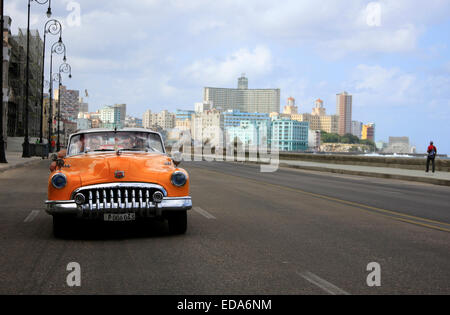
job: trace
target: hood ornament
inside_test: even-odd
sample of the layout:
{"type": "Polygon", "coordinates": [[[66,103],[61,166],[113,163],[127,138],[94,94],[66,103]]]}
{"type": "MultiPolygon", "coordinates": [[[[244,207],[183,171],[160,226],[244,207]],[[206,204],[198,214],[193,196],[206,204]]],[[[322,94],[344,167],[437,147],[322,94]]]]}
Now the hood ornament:
{"type": "Polygon", "coordinates": [[[115,176],[117,179],[121,179],[125,177],[125,172],[123,171],[115,171],[115,176]]]}

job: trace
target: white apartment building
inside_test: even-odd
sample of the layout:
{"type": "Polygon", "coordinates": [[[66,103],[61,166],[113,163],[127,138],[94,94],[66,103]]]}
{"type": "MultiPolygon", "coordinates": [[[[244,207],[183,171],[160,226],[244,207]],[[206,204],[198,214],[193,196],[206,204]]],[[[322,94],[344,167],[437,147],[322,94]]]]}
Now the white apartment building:
{"type": "Polygon", "coordinates": [[[195,111],[196,113],[200,113],[207,110],[211,110],[213,108],[213,104],[212,102],[204,101],[203,102],[199,102],[194,104],[195,111]]]}
{"type": "Polygon", "coordinates": [[[142,123],[144,128],[151,129],[157,127],[157,126],[165,130],[174,128],[176,124],[175,123],[176,115],[174,114],[169,112],[168,110],[164,110],[159,113],[152,113],[151,110],[147,110],[144,114],[142,123]]]}
{"type": "Polygon", "coordinates": [[[224,121],[223,115],[218,110],[212,109],[201,113],[197,113],[191,116],[191,135],[193,140],[203,143],[207,142],[214,146],[214,145],[218,145],[223,143],[223,139],[224,121]]]}
{"type": "Polygon", "coordinates": [[[280,89],[248,89],[248,79],[243,76],[238,79],[238,89],[228,88],[223,88],[205,87],[203,91],[203,102],[211,103],[214,104],[214,108],[222,111],[233,110],[238,110],[242,112],[255,113],[255,112],[264,113],[280,112],[280,89]]]}
{"type": "Polygon", "coordinates": [[[352,134],[360,139],[361,139],[362,135],[363,123],[358,121],[352,121],[352,134]]]}

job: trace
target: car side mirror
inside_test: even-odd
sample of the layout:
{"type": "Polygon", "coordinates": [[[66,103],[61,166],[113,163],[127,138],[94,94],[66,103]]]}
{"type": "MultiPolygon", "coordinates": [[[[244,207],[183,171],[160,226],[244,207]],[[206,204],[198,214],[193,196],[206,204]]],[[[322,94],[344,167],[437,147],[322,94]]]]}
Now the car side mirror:
{"type": "Polygon", "coordinates": [[[60,159],[65,158],[67,154],[67,150],[65,149],[61,150],[57,153],[59,154],[56,156],[60,159]]]}
{"type": "Polygon", "coordinates": [[[182,153],[177,151],[177,152],[172,153],[172,156],[171,157],[175,166],[177,166],[181,163],[182,159],[182,153]]]}

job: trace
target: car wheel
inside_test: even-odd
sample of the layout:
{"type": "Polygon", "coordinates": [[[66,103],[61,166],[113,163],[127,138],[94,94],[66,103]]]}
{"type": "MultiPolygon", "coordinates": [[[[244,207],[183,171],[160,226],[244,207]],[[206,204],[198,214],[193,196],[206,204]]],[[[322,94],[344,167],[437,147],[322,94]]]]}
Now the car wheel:
{"type": "Polygon", "coordinates": [[[187,229],[187,211],[180,211],[178,212],[171,213],[168,217],[168,222],[169,230],[170,234],[185,234],[187,229]]]}
{"type": "Polygon", "coordinates": [[[71,219],[63,216],[54,215],[53,218],[53,233],[55,237],[59,238],[63,238],[68,236],[72,230],[72,223],[73,223],[71,219]]]}

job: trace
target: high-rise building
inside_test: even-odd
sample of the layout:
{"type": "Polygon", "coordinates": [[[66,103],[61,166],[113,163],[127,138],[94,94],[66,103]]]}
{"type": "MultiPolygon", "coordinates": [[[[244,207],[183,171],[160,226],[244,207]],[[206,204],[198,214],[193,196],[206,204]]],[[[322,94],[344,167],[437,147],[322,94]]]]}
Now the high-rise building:
{"type": "Polygon", "coordinates": [[[106,106],[101,109],[100,110],[100,118],[102,122],[103,127],[106,128],[111,128],[109,129],[117,128],[119,129],[124,127],[125,120],[126,114],[126,105],[124,104],[117,105],[117,104],[113,106],[106,106]]]}
{"type": "Polygon", "coordinates": [[[315,107],[313,108],[312,115],[323,116],[327,115],[326,114],[326,110],[323,105],[323,102],[320,98],[315,101],[315,107]]]}
{"type": "Polygon", "coordinates": [[[244,145],[249,146],[266,146],[270,138],[271,122],[270,120],[261,120],[259,121],[241,120],[239,126],[237,126],[226,128],[226,132],[228,137],[228,141],[232,143],[237,140],[244,145]]]}
{"type": "Polygon", "coordinates": [[[120,118],[120,123],[121,121],[122,127],[125,123],[126,115],[126,104],[115,104],[114,107],[118,110],[120,118]]]}
{"type": "Polygon", "coordinates": [[[309,148],[317,151],[320,150],[321,140],[321,131],[319,130],[311,130],[311,129],[307,132],[309,132],[308,137],[308,142],[309,148]]]}
{"type": "Polygon", "coordinates": [[[270,143],[272,146],[278,143],[279,151],[303,151],[308,149],[308,138],[309,122],[301,122],[284,118],[280,119],[272,120],[271,131],[271,136],[270,143]]]}
{"type": "Polygon", "coordinates": [[[61,96],[60,108],[61,112],[61,120],[70,120],[75,122],[77,120],[78,114],[80,111],[80,102],[79,104],[80,96],[80,92],[77,90],[68,90],[66,86],[61,85],[61,87],[54,90],[54,108],[57,108],[59,104],[59,97],[61,96]]]}
{"type": "Polygon", "coordinates": [[[287,105],[284,107],[283,114],[287,114],[290,115],[294,114],[298,114],[298,108],[295,104],[295,100],[293,97],[289,97],[287,101],[287,105]]]}
{"type": "Polygon", "coordinates": [[[358,121],[352,121],[352,134],[360,139],[361,139],[362,135],[363,123],[358,121]]]}
{"type": "Polygon", "coordinates": [[[362,134],[361,139],[364,140],[368,140],[375,141],[375,124],[373,123],[368,123],[370,124],[363,125],[362,128],[362,134]]]}
{"type": "Polygon", "coordinates": [[[222,111],[231,110],[238,110],[242,112],[247,112],[252,113],[256,112],[263,113],[280,112],[280,89],[248,89],[248,79],[243,76],[238,79],[238,89],[226,88],[205,87],[203,91],[203,102],[212,103],[215,109],[222,111]]]}
{"type": "Polygon", "coordinates": [[[142,128],[143,124],[142,119],[135,117],[130,116],[126,116],[125,120],[124,127],[129,128],[142,128]]]}
{"type": "Polygon", "coordinates": [[[336,115],[326,115],[322,116],[305,113],[303,114],[291,115],[291,119],[302,122],[310,122],[310,130],[320,130],[329,133],[337,133],[338,129],[339,117],[336,115]]]}
{"type": "Polygon", "coordinates": [[[143,127],[149,129],[151,129],[154,124],[155,124],[153,119],[154,117],[151,111],[152,110],[148,110],[144,112],[143,119],[143,127]]]}
{"type": "Polygon", "coordinates": [[[191,128],[191,121],[192,117],[195,113],[195,111],[187,110],[177,110],[175,116],[175,127],[179,130],[190,130],[191,128]]]}
{"type": "Polygon", "coordinates": [[[77,129],[80,130],[84,130],[92,128],[92,122],[88,117],[88,115],[89,114],[80,112],[78,115],[77,122],[77,129]]]}
{"type": "Polygon", "coordinates": [[[28,108],[28,135],[31,137],[36,137],[40,135],[41,117],[41,108],[40,104],[41,100],[42,60],[43,42],[37,30],[30,30],[29,45],[29,86],[28,103],[26,107],[25,103],[26,87],[26,63],[27,41],[27,29],[19,29],[18,35],[11,35],[10,27],[11,19],[5,16],[3,27],[2,25],[4,60],[3,59],[4,73],[4,83],[6,83],[3,102],[7,102],[4,107],[4,116],[7,122],[7,136],[16,137],[25,135],[25,109],[28,108]]]}
{"type": "Polygon", "coordinates": [[[155,129],[159,127],[160,128],[165,130],[174,128],[176,124],[175,122],[176,120],[176,115],[167,111],[168,110],[164,110],[159,113],[152,113],[151,110],[147,110],[144,114],[143,119],[143,127],[149,129],[155,129]]]}
{"type": "Polygon", "coordinates": [[[3,86],[0,87],[3,92],[3,99],[1,100],[2,104],[1,108],[3,111],[2,116],[3,120],[2,122],[3,130],[0,130],[0,132],[3,137],[4,141],[7,141],[8,129],[8,113],[9,91],[9,66],[11,59],[10,39],[11,35],[10,28],[11,30],[11,23],[12,21],[10,17],[4,15],[4,23],[1,30],[2,36],[3,62],[3,73],[1,73],[3,79],[2,82],[3,86]]]}
{"type": "Polygon", "coordinates": [[[171,113],[167,110],[164,110],[157,114],[157,125],[163,129],[170,129],[175,127],[175,114],[171,113]]]}
{"type": "Polygon", "coordinates": [[[198,142],[205,143],[209,143],[212,145],[218,145],[223,143],[224,137],[224,117],[221,112],[215,109],[210,110],[206,111],[192,115],[191,122],[191,135],[193,140],[198,142]]]}
{"type": "Polygon", "coordinates": [[[204,111],[209,110],[213,108],[213,106],[212,102],[202,101],[204,102],[201,102],[195,103],[195,111],[196,113],[200,113],[204,111]]]}
{"type": "Polygon", "coordinates": [[[79,112],[85,113],[89,112],[89,107],[88,103],[85,103],[83,98],[81,96],[79,99],[79,112]]]}
{"type": "Polygon", "coordinates": [[[242,112],[235,110],[229,110],[222,113],[223,117],[224,127],[226,129],[230,127],[236,127],[240,125],[241,121],[249,121],[253,122],[264,121],[270,121],[270,119],[269,114],[263,113],[248,113],[242,112]]]}
{"type": "Polygon", "coordinates": [[[248,89],[248,78],[245,77],[245,74],[242,74],[240,78],[238,80],[238,89],[242,89],[244,90],[248,89]]]}
{"type": "Polygon", "coordinates": [[[409,137],[389,137],[389,143],[386,148],[384,148],[383,152],[386,153],[411,153],[414,151],[411,146],[410,144],[409,137]]]}
{"type": "Polygon", "coordinates": [[[349,95],[345,90],[342,94],[337,94],[337,107],[336,112],[339,117],[338,134],[342,136],[346,134],[352,134],[352,95],[349,95]]]}
{"type": "Polygon", "coordinates": [[[195,111],[189,110],[183,110],[177,109],[175,115],[176,116],[176,120],[190,120],[193,114],[195,114],[195,111]]]}

